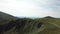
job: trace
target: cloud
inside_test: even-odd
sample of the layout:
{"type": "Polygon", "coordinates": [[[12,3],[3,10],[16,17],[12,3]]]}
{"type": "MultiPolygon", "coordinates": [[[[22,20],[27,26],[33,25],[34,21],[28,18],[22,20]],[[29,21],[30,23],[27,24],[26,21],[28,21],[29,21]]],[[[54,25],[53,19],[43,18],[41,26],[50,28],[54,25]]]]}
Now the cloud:
{"type": "Polygon", "coordinates": [[[27,16],[31,17],[35,16],[38,17],[36,16],[41,17],[48,16],[52,16],[57,17],[55,16],[60,17],[59,15],[60,11],[59,13],[60,9],[59,11],[60,7],[59,2],[58,0],[0,0],[0,10],[3,12],[8,13],[15,16],[24,16],[29,17],[27,16]]]}

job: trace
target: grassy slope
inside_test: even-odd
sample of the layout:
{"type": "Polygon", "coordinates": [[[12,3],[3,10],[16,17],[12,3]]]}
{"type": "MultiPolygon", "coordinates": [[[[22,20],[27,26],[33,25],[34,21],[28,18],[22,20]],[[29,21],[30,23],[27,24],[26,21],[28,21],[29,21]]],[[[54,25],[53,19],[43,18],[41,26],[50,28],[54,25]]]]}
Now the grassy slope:
{"type": "Polygon", "coordinates": [[[15,20],[16,18],[14,16],[1,12],[0,13],[0,25],[7,23],[12,20],[15,20]]]}
{"type": "MultiPolygon", "coordinates": [[[[56,18],[58,19],[54,19],[46,18],[39,18],[41,19],[37,19],[35,20],[39,20],[43,22],[44,22],[44,23],[46,27],[44,30],[40,29],[41,30],[43,31],[40,32],[36,34],[60,34],[60,27],[57,27],[60,26],[60,19],[56,18]],[[48,28],[51,27],[52,28],[53,26],[53,29],[48,28]],[[58,26],[56,26],[57,24],[58,26]],[[52,25],[52,23],[53,23],[53,24],[52,25]],[[56,24],[56,25],[55,26],[55,24],[56,24]]],[[[15,31],[15,26],[14,28],[4,33],[7,34],[17,34],[16,29],[15,31]]],[[[36,30],[35,34],[37,32],[36,30]]],[[[28,18],[27,20],[29,20],[28,18]]],[[[34,34],[33,32],[32,34],[34,34]]],[[[28,25],[29,25],[29,24],[28,23],[28,25]]],[[[28,29],[28,28],[27,27],[27,29],[28,29]]],[[[26,32],[26,31],[25,30],[25,32],[26,32]]]]}
{"type": "Polygon", "coordinates": [[[48,27],[47,27],[42,31],[37,34],[60,34],[60,19],[56,18],[57,19],[54,19],[45,18],[41,20],[44,22],[45,22],[48,27]],[[52,28],[53,26],[53,29],[50,29],[52,28]],[[51,24],[53,25],[48,25],[51,24]],[[50,26],[51,28],[49,28],[50,26]]]}
{"type": "MultiPolygon", "coordinates": [[[[44,23],[46,27],[45,29],[38,33],[39,34],[60,34],[60,18],[51,18],[53,19],[49,18],[39,18],[41,19],[38,18],[34,20],[38,20],[44,22],[44,23]],[[54,29],[51,29],[52,28],[54,29]]],[[[2,12],[0,12],[0,25],[7,23],[11,20],[14,20],[17,19],[12,16],[2,12]]],[[[15,26],[14,28],[6,32],[3,33],[5,34],[17,34],[16,29],[15,31],[15,26]]],[[[28,18],[27,20],[29,20],[28,18]]],[[[28,23],[27,25],[29,25],[28,23]]],[[[27,27],[27,29],[28,29],[28,28],[27,27]]],[[[40,30],[41,30],[41,29],[40,28],[40,30]]]]}

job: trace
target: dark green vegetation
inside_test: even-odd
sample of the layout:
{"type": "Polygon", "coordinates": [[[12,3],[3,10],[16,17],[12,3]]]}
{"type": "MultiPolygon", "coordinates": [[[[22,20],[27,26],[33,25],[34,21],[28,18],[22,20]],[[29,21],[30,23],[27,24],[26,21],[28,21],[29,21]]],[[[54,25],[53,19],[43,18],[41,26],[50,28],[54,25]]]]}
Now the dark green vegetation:
{"type": "Polygon", "coordinates": [[[56,18],[48,16],[43,18],[34,18],[36,19],[28,18],[18,18],[7,14],[2,12],[0,12],[0,34],[60,34],[60,18],[56,18]]]}

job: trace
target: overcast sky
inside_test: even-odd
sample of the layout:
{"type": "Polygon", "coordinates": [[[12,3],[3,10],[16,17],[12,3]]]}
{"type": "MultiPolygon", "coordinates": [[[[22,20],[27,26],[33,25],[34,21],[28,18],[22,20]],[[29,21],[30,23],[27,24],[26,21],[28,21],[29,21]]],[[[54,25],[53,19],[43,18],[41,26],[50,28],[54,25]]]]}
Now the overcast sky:
{"type": "Polygon", "coordinates": [[[10,14],[14,16],[18,16],[31,17],[42,17],[47,16],[60,17],[60,0],[0,0],[0,11],[10,14]]]}

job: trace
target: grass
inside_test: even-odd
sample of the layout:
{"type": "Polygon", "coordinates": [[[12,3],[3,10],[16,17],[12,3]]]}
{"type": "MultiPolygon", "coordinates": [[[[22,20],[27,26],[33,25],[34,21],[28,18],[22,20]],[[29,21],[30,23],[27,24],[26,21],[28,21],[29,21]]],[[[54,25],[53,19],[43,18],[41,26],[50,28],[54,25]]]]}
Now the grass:
{"type": "MultiPolygon", "coordinates": [[[[60,19],[56,18],[53,19],[49,18],[41,18],[37,19],[27,19],[26,18],[27,22],[23,30],[24,30],[23,34],[60,34],[60,19]],[[36,24],[39,23],[41,22],[39,21],[43,22],[44,26],[45,27],[37,28],[36,29],[36,24]],[[28,21],[31,20],[31,22],[28,21]],[[35,24],[35,22],[36,22],[36,23],[35,24]]],[[[4,33],[5,34],[18,34],[18,32],[16,32],[15,26],[14,28],[4,33]]],[[[24,17],[24,19],[25,19],[25,18],[24,17]]]]}
{"type": "Polygon", "coordinates": [[[60,34],[60,19],[56,18],[57,19],[54,19],[45,18],[41,20],[44,22],[45,22],[45,24],[46,28],[42,31],[37,34],[60,34]]]}

